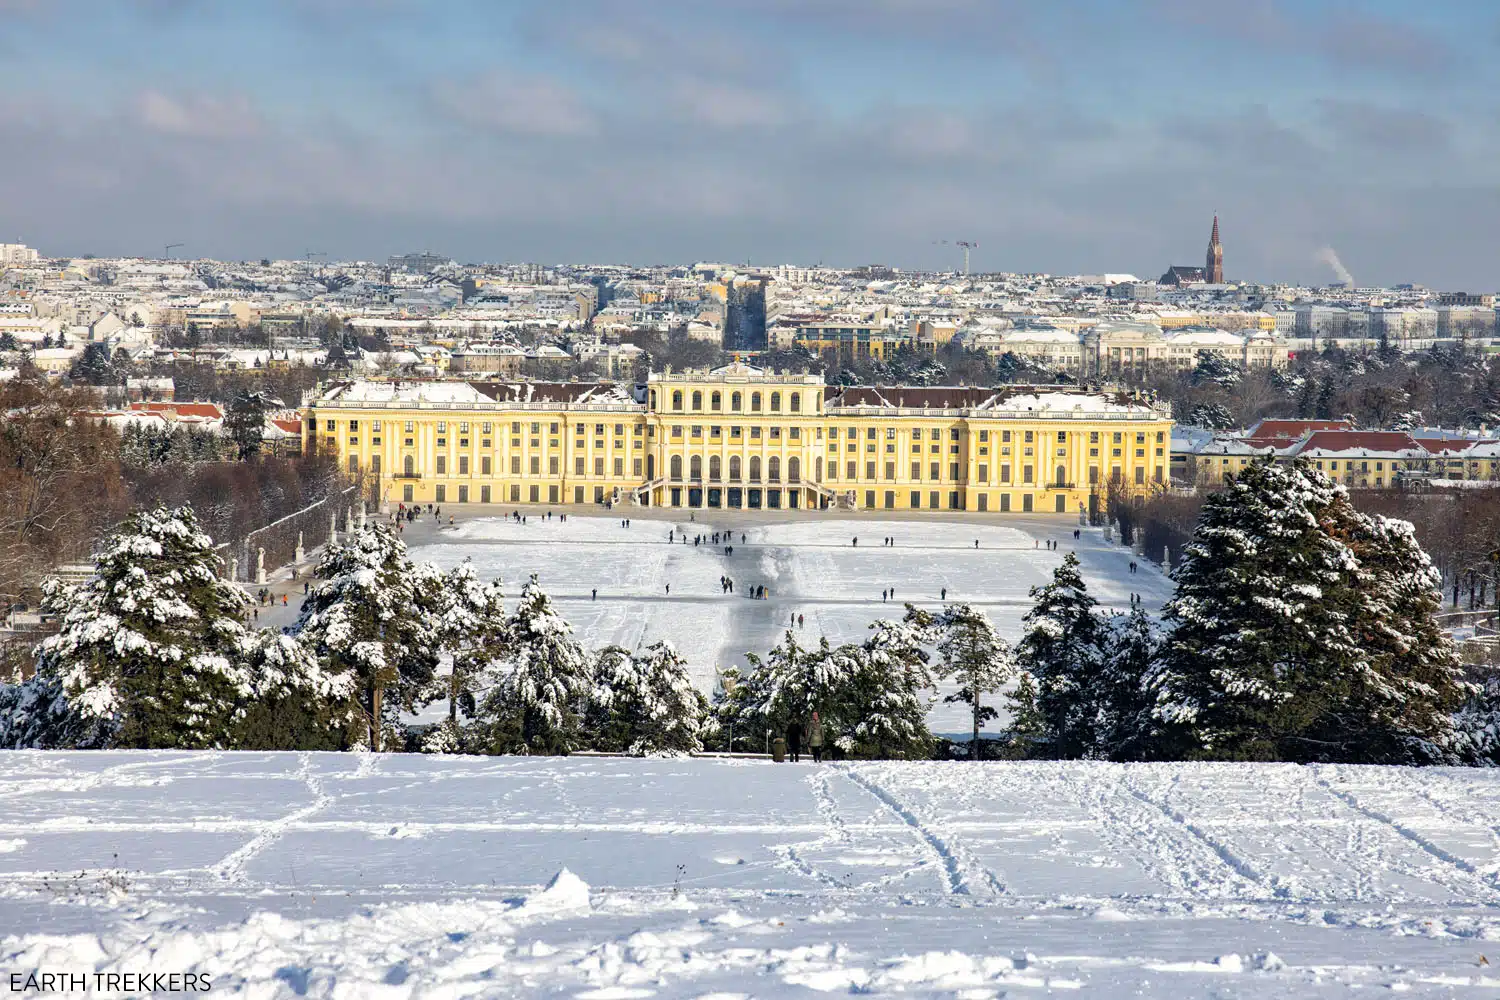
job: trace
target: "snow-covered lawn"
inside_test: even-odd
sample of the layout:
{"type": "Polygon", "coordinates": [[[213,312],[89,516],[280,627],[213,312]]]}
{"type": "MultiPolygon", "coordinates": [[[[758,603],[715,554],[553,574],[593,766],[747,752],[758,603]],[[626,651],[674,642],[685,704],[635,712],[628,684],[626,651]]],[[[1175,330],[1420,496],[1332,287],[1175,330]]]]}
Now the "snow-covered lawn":
{"type": "MultiPolygon", "coordinates": [[[[881,617],[900,618],[904,601],[936,609],[943,599],[968,601],[984,609],[1009,641],[1019,638],[1031,586],[1045,584],[1068,550],[1078,553],[1092,594],[1107,607],[1128,609],[1130,593],[1139,593],[1153,610],[1170,596],[1170,580],[1143,559],[1139,573],[1129,574],[1130,550],[1105,543],[1097,530],[1085,529],[1075,542],[1076,518],[1041,516],[996,522],[813,519],[786,523],[733,526],[733,555],[724,554],[724,543],[692,545],[692,537],[729,529],[704,511],[696,522],[635,519],[627,530],[617,518],[570,516],[566,522],[531,516],[525,525],[499,518],[471,519],[440,533],[437,542],[412,545],[411,556],[446,569],[470,557],[483,578],[501,577],[511,598],[533,572],[589,648],[615,643],[630,648],[667,638],[689,661],[694,679],[708,693],[715,669],[744,664],[746,651],[763,653],[778,641],[794,613],[806,619],[797,636],[810,645],[826,634],[832,644],[864,639],[869,623],[881,617]],[[725,596],[718,583],[722,575],[735,581],[735,594],[725,596]],[[750,600],[750,587],[766,586],[767,600],[750,600]],[[667,543],[668,529],[676,528],[678,543],[667,543]],[[894,590],[894,600],[882,601],[885,590],[894,590]]],[[[929,723],[937,732],[968,732],[964,706],[937,703],[929,723]]]]}
{"type": "Polygon", "coordinates": [[[714,760],[432,758],[398,755],[14,752],[0,758],[0,971],[206,973],[216,995],[369,997],[777,997],[859,993],[932,997],[1331,997],[1358,994],[1491,998],[1500,990],[1500,859],[1500,775],[1490,771],[1301,766],[903,763],[821,766],[714,760]]]}

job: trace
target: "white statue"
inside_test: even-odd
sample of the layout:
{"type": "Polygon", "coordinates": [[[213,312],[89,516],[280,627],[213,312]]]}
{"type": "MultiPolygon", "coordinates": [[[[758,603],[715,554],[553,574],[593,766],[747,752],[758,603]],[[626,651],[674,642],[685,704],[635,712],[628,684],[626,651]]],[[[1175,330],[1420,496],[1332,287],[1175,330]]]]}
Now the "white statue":
{"type": "Polygon", "coordinates": [[[338,542],[337,521],[337,516],[336,511],[330,511],[330,528],[328,541],[330,545],[338,542]]]}
{"type": "Polygon", "coordinates": [[[264,563],[264,547],[258,547],[256,573],[256,581],[257,585],[264,585],[267,581],[264,563]]]}
{"type": "Polygon", "coordinates": [[[232,582],[238,579],[238,569],[239,561],[237,557],[231,559],[229,578],[232,582]]]}
{"type": "Polygon", "coordinates": [[[354,526],[354,518],[352,508],[346,509],[345,527],[346,533],[353,535],[355,529],[354,526]]]}
{"type": "Polygon", "coordinates": [[[1163,551],[1162,564],[1164,568],[1170,570],[1171,565],[1170,560],[1170,547],[1164,544],[1163,551]]]}
{"type": "Polygon", "coordinates": [[[357,516],[357,523],[358,529],[362,532],[366,526],[366,515],[365,504],[362,499],[358,505],[357,516]]]}
{"type": "Polygon", "coordinates": [[[304,539],[303,532],[299,531],[295,552],[295,563],[300,565],[305,559],[304,539]]]}

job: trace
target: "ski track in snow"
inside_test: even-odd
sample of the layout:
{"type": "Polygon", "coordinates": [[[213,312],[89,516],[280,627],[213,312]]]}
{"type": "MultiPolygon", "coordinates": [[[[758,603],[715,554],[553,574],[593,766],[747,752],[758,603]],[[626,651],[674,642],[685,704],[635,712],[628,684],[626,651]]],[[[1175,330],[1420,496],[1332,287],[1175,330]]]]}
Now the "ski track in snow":
{"type": "MultiPolygon", "coordinates": [[[[213,873],[221,881],[240,883],[246,882],[245,866],[253,859],[282,837],[291,826],[308,818],[323,809],[333,801],[333,797],[325,793],[322,782],[317,774],[310,754],[303,753],[299,755],[298,775],[314,798],[311,804],[267,823],[252,839],[214,866],[213,873]]],[[[367,768],[367,760],[361,760],[356,775],[367,768]]]]}
{"type": "Polygon", "coordinates": [[[1480,873],[1474,864],[1446,850],[1399,820],[1362,802],[1356,794],[1345,788],[1336,787],[1334,780],[1348,773],[1344,768],[1313,765],[1317,783],[1354,812],[1378,824],[1378,828],[1389,831],[1424,854],[1435,863],[1424,866],[1402,865],[1397,870],[1404,870],[1449,889],[1460,899],[1481,900],[1490,905],[1500,904],[1500,895],[1493,875],[1487,876],[1480,873]]]}
{"type": "Polygon", "coordinates": [[[950,835],[940,833],[930,821],[924,821],[918,810],[878,783],[875,778],[853,768],[840,768],[840,772],[852,782],[871,794],[912,829],[913,833],[924,843],[943,872],[950,895],[976,896],[975,882],[981,882],[994,895],[1004,895],[1007,891],[1004,883],[996,873],[978,862],[950,835]]]}

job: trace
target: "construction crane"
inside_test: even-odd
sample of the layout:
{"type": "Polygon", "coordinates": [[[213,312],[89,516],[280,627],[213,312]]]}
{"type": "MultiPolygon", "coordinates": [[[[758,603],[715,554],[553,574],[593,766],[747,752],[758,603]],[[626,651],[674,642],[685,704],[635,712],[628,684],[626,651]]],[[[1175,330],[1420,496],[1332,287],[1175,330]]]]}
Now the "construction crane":
{"type": "Polygon", "coordinates": [[[305,259],[310,262],[315,257],[323,257],[326,259],[327,255],[326,252],[312,251],[308,250],[304,254],[305,259]]]}
{"type": "Polygon", "coordinates": [[[171,251],[175,248],[180,248],[186,244],[180,243],[172,243],[165,245],[165,259],[171,259],[171,251]]]}
{"type": "Polygon", "coordinates": [[[970,270],[970,250],[978,248],[979,244],[975,241],[956,241],[957,246],[964,248],[964,277],[969,276],[970,270]]]}

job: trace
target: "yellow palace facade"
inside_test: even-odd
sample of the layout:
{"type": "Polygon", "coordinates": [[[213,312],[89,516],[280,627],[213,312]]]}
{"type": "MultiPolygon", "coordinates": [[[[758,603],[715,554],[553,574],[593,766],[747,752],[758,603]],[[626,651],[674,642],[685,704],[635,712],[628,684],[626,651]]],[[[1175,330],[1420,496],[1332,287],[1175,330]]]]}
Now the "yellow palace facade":
{"type": "Polygon", "coordinates": [[[818,508],[1075,513],[1089,508],[1113,483],[1128,493],[1145,494],[1167,483],[1172,421],[1166,407],[1124,392],[1063,386],[943,387],[827,387],[817,375],[768,372],[738,363],[717,370],[651,373],[646,384],[450,381],[350,381],[328,387],[304,409],[304,449],[337,456],[341,469],[375,477],[385,503],[570,504],[621,502],[682,508],[764,510],[818,508]]]}

